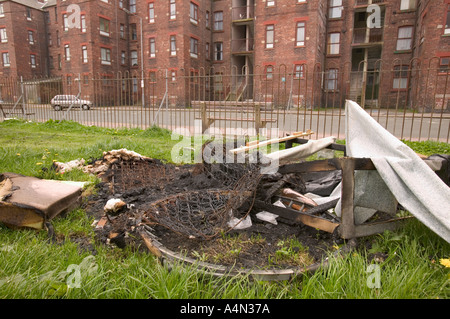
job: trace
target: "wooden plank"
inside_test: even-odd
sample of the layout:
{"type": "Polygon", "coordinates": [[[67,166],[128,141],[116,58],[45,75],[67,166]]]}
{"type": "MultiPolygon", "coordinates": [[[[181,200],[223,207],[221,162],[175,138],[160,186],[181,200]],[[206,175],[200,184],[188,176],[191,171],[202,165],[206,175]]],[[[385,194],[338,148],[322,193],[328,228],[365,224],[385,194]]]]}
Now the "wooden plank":
{"type": "Polygon", "coordinates": [[[342,170],[342,161],[352,160],[355,166],[354,170],[373,170],[376,168],[370,158],[337,158],[322,160],[313,161],[300,163],[288,164],[282,166],[279,170],[280,174],[295,173],[316,172],[323,171],[342,170]]]}
{"type": "Polygon", "coordinates": [[[329,233],[333,233],[335,229],[339,226],[339,223],[335,223],[323,218],[316,216],[312,216],[308,214],[293,209],[285,208],[265,203],[261,201],[257,200],[254,205],[255,207],[278,215],[286,219],[290,220],[294,222],[300,222],[308,226],[320,229],[329,233]]]}
{"type": "Polygon", "coordinates": [[[243,152],[263,146],[282,142],[299,137],[300,136],[306,136],[314,134],[315,133],[310,130],[306,131],[308,132],[300,132],[295,136],[288,136],[280,138],[276,138],[260,142],[255,143],[255,141],[251,144],[231,150],[230,149],[230,153],[235,154],[237,154],[243,152]]]}
{"type": "Polygon", "coordinates": [[[355,184],[354,175],[355,161],[350,159],[341,161],[342,170],[341,203],[341,226],[339,230],[341,237],[346,238],[354,238],[354,230],[355,226],[354,221],[354,194],[355,184]]]}

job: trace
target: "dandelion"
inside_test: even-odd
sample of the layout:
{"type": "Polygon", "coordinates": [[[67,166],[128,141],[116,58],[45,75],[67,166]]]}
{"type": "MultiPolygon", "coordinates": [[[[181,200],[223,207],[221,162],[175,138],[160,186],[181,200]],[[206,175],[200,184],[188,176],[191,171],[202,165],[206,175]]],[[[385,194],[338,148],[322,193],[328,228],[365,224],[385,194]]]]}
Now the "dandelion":
{"type": "Polygon", "coordinates": [[[15,154],[18,156],[21,156],[21,154],[19,153],[15,154]]]}
{"type": "Polygon", "coordinates": [[[441,265],[445,266],[446,268],[450,268],[450,258],[445,258],[447,259],[441,259],[439,260],[441,265]]]}
{"type": "Polygon", "coordinates": [[[39,162],[37,163],[35,164],[37,165],[42,165],[44,163],[39,162]]]}
{"type": "Polygon", "coordinates": [[[42,159],[45,160],[46,158],[45,154],[43,157],[42,155],[42,159]]]}

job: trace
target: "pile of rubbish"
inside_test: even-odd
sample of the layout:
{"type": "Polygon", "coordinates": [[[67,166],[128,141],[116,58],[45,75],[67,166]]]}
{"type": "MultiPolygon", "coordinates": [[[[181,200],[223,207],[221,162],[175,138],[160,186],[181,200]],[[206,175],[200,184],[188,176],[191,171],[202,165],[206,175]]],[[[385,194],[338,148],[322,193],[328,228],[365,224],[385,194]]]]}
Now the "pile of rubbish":
{"type": "MultiPolygon", "coordinates": [[[[305,158],[322,150],[333,147],[336,139],[332,137],[316,140],[306,140],[304,144],[269,154],[250,152],[245,162],[227,162],[227,153],[223,163],[205,163],[176,166],[124,149],[105,151],[102,158],[89,163],[82,159],[64,163],[54,162],[54,169],[60,173],[76,168],[101,178],[97,193],[86,198],[81,205],[96,218],[95,226],[100,239],[121,246],[128,244],[135,238],[143,238],[148,248],[152,248],[150,242],[158,240],[154,229],[164,228],[188,239],[210,240],[225,232],[248,229],[256,222],[271,224],[306,225],[332,234],[348,223],[343,220],[351,206],[351,227],[365,224],[380,212],[387,220],[394,220],[399,208],[406,210],[450,243],[450,213],[441,207],[450,207],[450,195],[448,177],[448,157],[437,155],[424,160],[386,131],[355,103],[347,100],[346,159],[332,158],[304,164],[305,158]],[[276,170],[265,170],[274,160],[279,164],[276,170]],[[355,165],[349,170],[344,167],[348,163],[355,165]],[[350,198],[348,194],[349,184],[353,193],[350,198]],[[256,154],[257,162],[249,159],[256,154]],[[355,180],[350,185],[348,176],[355,180]]],[[[81,186],[53,181],[46,181],[4,172],[0,177],[0,221],[12,226],[42,228],[54,217],[81,203],[81,186]]],[[[366,230],[360,232],[352,228],[349,234],[359,236],[367,234],[366,230]]],[[[229,152],[235,155],[247,149],[241,147],[229,152]]],[[[204,148],[215,147],[213,143],[207,143],[204,148]]],[[[379,225],[374,231],[382,230],[379,225]]]]}

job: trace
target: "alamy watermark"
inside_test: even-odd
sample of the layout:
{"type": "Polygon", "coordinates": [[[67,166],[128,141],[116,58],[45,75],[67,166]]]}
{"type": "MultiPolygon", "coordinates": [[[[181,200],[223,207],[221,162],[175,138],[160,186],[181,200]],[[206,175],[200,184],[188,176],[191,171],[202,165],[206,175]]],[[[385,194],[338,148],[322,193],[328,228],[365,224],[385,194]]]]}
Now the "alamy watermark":
{"type": "Polygon", "coordinates": [[[368,28],[372,29],[373,28],[381,28],[381,10],[380,6],[375,4],[372,4],[367,7],[366,12],[371,14],[367,17],[366,23],[368,28]]]}
{"type": "Polygon", "coordinates": [[[367,287],[372,288],[381,288],[381,269],[380,265],[376,264],[371,264],[367,267],[366,271],[369,275],[367,278],[366,283],[367,287]]]}
{"type": "Polygon", "coordinates": [[[172,131],[171,139],[179,141],[171,150],[171,158],[174,163],[181,164],[209,163],[207,164],[219,163],[223,164],[238,163],[261,164],[261,173],[266,174],[277,173],[279,166],[279,160],[277,156],[268,157],[265,155],[279,151],[279,143],[261,143],[270,139],[279,137],[279,128],[263,129],[258,134],[256,129],[252,128],[246,129],[238,129],[226,128],[227,134],[224,134],[216,128],[210,128],[201,133],[201,121],[195,121],[194,134],[192,134],[188,128],[178,128],[172,131]],[[245,144],[247,142],[258,141],[261,145],[247,150],[245,144]],[[241,147],[245,150],[232,153],[230,151],[241,147]],[[233,141],[242,141],[241,145],[236,145],[233,141]],[[234,133],[229,133],[232,129],[234,133]]]}

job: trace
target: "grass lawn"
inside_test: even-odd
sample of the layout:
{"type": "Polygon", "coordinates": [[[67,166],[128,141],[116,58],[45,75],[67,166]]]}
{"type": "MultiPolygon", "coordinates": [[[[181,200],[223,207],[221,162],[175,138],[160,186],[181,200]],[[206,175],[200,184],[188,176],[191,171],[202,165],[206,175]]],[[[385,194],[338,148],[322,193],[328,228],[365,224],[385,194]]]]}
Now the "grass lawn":
{"type": "MultiPolygon", "coordinates": [[[[184,298],[188,299],[245,298],[277,299],[318,298],[332,299],[341,298],[367,298],[396,299],[401,298],[446,299],[450,297],[450,270],[439,261],[450,258],[450,245],[443,240],[414,218],[402,229],[360,239],[358,249],[342,258],[332,258],[330,266],[289,282],[261,282],[242,277],[223,279],[207,276],[177,265],[170,270],[159,264],[153,255],[104,245],[95,241],[92,220],[80,208],[52,221],[57,237],[65,240],[55,244],[49,241],[45,231],[23,230],[11,230],[0,223],[0,298],[10,299],[15,298],[37,299],[44,298],[127,298],[184,298]],[[75,240],[79,236],[91,238],[92,249],[80,249],[75,240]],[[374,268],[379,273],[379,286],[372,281],[374,268]],[[383,259],[375,263],[373,256],[382,255],[383,259]]],[[[121,148],[126,148],[150,157],[170,161],[172,148],[178,141],[172,139],[169,131],[157,128],[144,130],[134,129],[122,129],[118,130],[83,126],[73,122],[54,122],[38,123],[11,120],[0,123],[0,172],[12,172],[44,178],[97,182],[95,178],[76,170],[62,175],[49,169],[53,161],[65,162],[81,158],[88,160],[101,157],[103,151],[121,148]]],[[[437,153],[450,153],[450,144],[429,142],[413,143],[405,142],[417,152],[426,155],[437,153]]]]}

